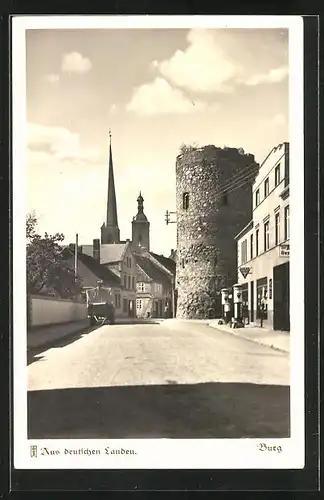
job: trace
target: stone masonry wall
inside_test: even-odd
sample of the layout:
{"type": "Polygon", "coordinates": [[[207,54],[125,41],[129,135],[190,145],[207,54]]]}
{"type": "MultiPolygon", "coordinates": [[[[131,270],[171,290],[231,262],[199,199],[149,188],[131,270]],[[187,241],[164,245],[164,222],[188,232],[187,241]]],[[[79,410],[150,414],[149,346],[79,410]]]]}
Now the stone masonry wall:
{"type": "Polygon", "coordinates": [[[177,157],[176,168],[177,249],[176,285],[178,293],[177,318],[206,318],[212,301],[223,287],[232,286],[237,280],[237,253],[235,237],[252,218],[252,183],[258,169],[253,155],[242,154],[234,148],[221,149],[213,145],[187,151],[177,157]],[[232,185],[227,185],[226,199],[221,195],[222,186],[239,172],[241,177],[232,185]],[[186,210],[183,206],[184,192],[189,194],[189,205],[186,210]],[[251,178],[251,183],[240,186],[248,174],[251,178]]]}

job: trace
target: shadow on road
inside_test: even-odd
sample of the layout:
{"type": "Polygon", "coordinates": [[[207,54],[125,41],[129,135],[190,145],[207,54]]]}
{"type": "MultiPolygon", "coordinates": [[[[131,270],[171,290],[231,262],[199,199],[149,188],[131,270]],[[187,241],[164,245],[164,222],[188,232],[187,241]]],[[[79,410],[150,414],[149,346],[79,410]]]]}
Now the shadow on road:
{"type": "Polygon", "coordinates": [[[85,335],[90,333],[98,328],[97,326],[93,327],[89,327],[85,328],[78,332],[73,332],[61,338],[54,339],[36,348],[30,348],[27,352],[27,366],[33,363],[41,360],[44,357],[38,355],[52,348],[61,348],[66,346],[78,340],[85,335]]]}
{"type": "Polygon", "coordinates": [[[191,385],[158,385],[64,389],[39,391],[29,391],[28,396],[28,435],[30,439],[61,438],[115,439],[120,438],[284,438],[290,436],[289,418],[290,398],[289,387],[238,383],[203,383],[191,385]]]}
{"type": "MultiPolygon", "coordinates": [[[[27,365],[29,365],[42,359],[43,358],[38,355],[49,349],[54,348],[62,348],[78,340],[85,335],[89,334],[93,331],[103,326],[99,324],[94,326],[89,326],[77,332],[72,332],[60,338],[56,339],[50,340],[39,347],[35,348],[31,348],[27,350],[27,365]]],[[[162,320],[149,320],[129,319],[125,319],[116,319],[115,325],[111,325],[107,324],[108,327],[112,328],[116,325],[125,325],[140,324],[159,325],[162,320]]]]}

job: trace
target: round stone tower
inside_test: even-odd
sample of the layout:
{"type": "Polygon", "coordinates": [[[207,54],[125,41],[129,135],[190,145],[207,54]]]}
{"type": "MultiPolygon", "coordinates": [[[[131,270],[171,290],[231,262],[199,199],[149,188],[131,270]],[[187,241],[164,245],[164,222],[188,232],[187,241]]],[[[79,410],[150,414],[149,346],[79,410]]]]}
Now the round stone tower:
{"type": "Polygon", "coordinates": [[[252,218],[252,185],[259,167],[254,160],[254,156],[234,148],[219,148],[215,146],[206,146],[201,148],[183,148],[176,161],[176,200],[177,222],[177,255],[176,284],[178,297],[177,304],[177,318],[207,318],[211,307],[218,303],[221,289],[235,284],[237,280],[237,253],[235,236],[245,227],[252,218]]]}

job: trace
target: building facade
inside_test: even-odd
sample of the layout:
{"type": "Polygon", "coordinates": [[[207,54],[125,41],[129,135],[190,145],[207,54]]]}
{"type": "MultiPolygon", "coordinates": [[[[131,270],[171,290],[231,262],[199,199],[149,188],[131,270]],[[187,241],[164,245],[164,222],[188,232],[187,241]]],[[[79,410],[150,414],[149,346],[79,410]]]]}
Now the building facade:
{"type": "Polygon", "coordinates": [[[211,305],[220,311],[220,289],[234,285],[237,279],[237,256],[235,236],[252,218],[252,196],[251,187],[259,168],[254,160],[254,156],[234,148],[219,148],[215,146],[207,146],[200,148],[189,148],[176,158],[176,201],[177,223],[176,277],[177,299],[177,318],[203,318],[208,316],[211,305]]]}
{"type": "Polygon", "coordinates": [[[238,283],[242,285],[243,302],[245,307],[247,321],[254,323],[263,318],[263,324],[273,329],[289,331],[290,327],[289,300],[289,257],[290,253],[289,234],[290,207],[289,202],[289,143],[283,143],[273,148],[262,164],[253,186],[253,217],[244,229],[237,235],[238,269],[238,283]]]}
{"type": "MultiPolygon", "coordinates": [[[[97,259],[82,252],[83,248],[81,245],[78,249],[77,258],[77,276],[81,283],[83,291],[97,286],[97,280],[103,280],[103,286],[111,289],[115,308],[115,313],[116,317],[122,316],[121,304],[122,288],[120,278],[104,266],[100,264],[97,259]]],[[[75,262],[74,245],[70,245],[69,247],[64,249],[64,256],[71,268],[74,268],[75,262]]]]}
{"type": "Polygon", "coordinates": [[[118,309],[121,317],[136,317],[136,271],[137,271],[135,258],[130,241],[111,244],[100,244],[100,239],[94,239],[92,245],[84,245],[82,248],[84,253],[91,256],[99,262],[103,266],[116,276],[120,282],[121,291],[118,309]]]}
{"type": "Polygon", "coordinates": [[[174,274],[163,264],[153,257],[152,253],[148,252],[144,249],[136,254],[137,272],[137,284],[136,305],[137,317],[142,318],[146,318],[150,317],[155,318],[172,317],[173,309],[174,274]]]}

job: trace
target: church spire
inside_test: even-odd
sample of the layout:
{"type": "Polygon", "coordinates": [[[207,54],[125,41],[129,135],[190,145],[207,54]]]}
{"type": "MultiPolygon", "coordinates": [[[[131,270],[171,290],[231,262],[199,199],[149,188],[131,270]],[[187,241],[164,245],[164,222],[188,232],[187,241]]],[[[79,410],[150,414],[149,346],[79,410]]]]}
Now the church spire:
{"type": "Polygon", "coordinates": [[[117,208],[115,187],[114,178],[113,164],[112,153],[111,134],[111,130],[109,130],[109,166],[108,187],[107,210],[106,225],[111,227],[114,226],[118,227],[117,208]]]}
{"type": "Polygon", "coordinates": [[[113,165],[112,150],[111,131],[109,128],[109,161],[108,184],[107,209],[106,218],[106,224],[102,228],[102,232],[101,243],[118,243],[120,238],[120,234],[118,226],[117,207],[115,186],[114,177],[113,165]]]}

